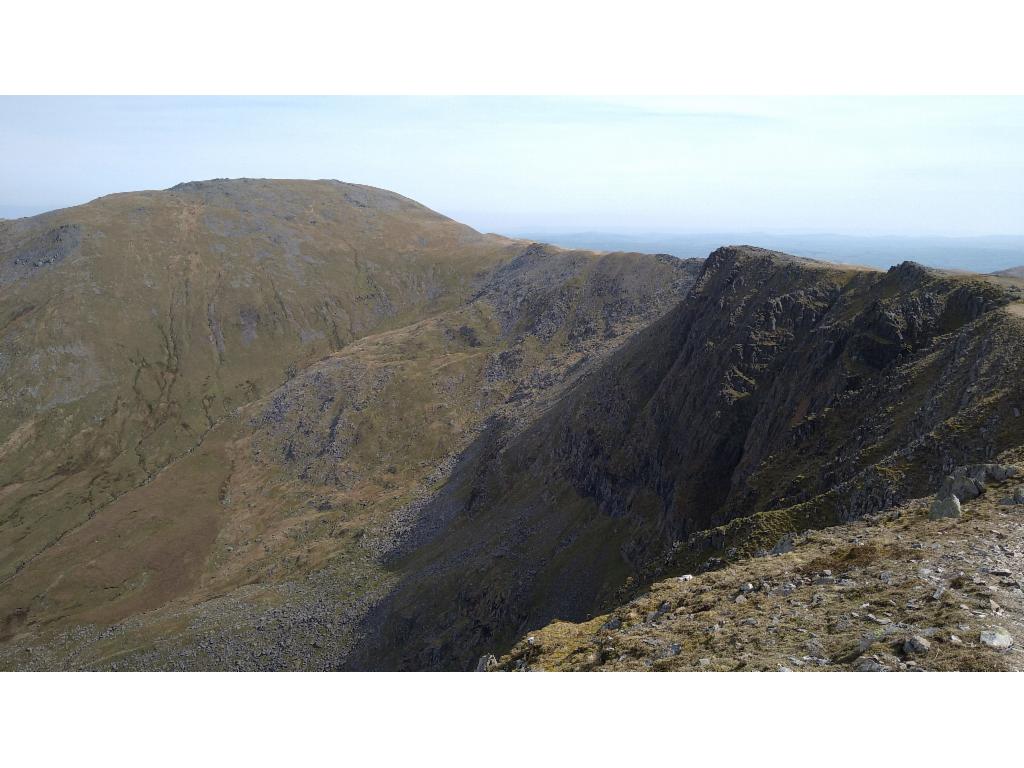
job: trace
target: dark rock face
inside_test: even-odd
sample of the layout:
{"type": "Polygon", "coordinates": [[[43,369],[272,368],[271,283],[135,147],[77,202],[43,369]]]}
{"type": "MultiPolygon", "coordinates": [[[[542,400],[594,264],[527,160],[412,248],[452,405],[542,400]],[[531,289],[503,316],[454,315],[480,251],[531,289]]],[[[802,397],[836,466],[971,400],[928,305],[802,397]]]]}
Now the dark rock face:
{"type": "Polygon", "coordinates": [[[348,664],[353,667],[470,668],[479,655],[555,618],[581,619],[598,611],[632,577],[642,583],[663,569],[772,546],[786,530],[820,526],[872,512],[933,490],[950,465],[984,460],[1024,439],[1024,424],[1010,418],[1011,407],[1024,400],[1021,337],[995,309],[1006,301],[1001,291],[981,281],[944,276],[909,263],[884,273],[845,270],[747,247],[721,249],[710,256],[689,296],[566,394],[531,426],[507,438],[490,434],[491,450],[468,455],[434,505],[445,504],[446,529],[398,566],[404,582],[370,619],[367,644],[348,664]]]}

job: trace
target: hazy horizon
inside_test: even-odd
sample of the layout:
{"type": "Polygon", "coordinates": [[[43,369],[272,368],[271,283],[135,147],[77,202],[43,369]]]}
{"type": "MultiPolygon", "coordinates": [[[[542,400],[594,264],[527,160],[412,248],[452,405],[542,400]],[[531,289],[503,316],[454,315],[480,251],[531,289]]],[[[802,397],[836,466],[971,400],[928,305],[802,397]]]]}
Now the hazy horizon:
{"type": "Polygon", "coordinates": [[[792,232],[848,235],[975,236],[1024,234],[1024,97],[736,98],[338,97],[334,98],[2,97],[0,109],[0,216],[14,218],[78,204],[113,192],[167,188],[182,181],[223,177],[333,178],[391,189],[483,231],[735,232],[792,232]]]}
{"type": "Polygon", "coordinates": [[[682,258],[703,258],[716,248],[726,245],[752,245],[814,259],[869,266],[884,269],[905,261],[913,261],[932,267],[988,273],[1024,265],[1024,236],[1010,235],[953,237],[949,236],[864,236],[829,233],[733,232],[676,233],[562,232],[534,230],[508,233],[514,236],[540,240],[564,247],[609,251],[633,251],[649,253],[666,253],[682,258]]]}

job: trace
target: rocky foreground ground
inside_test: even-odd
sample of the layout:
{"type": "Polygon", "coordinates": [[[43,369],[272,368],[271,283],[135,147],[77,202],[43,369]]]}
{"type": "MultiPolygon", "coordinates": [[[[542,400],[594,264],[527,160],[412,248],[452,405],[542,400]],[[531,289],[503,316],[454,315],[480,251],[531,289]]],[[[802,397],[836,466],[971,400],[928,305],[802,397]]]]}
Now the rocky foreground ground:
{"type": "Polygon", "coordinates": [[[891,510],[845,525],[799,535],[788,552],[745,560],[716,571],[670,578],[615,611],[580,624],[557,622],[524,638],[502,659],[482,658],[481,669],[511,671],[743,670],[748,671],[1019,671],[1024,666],[1024,480],[1021,474],[987,485],[980,496],[964,501],[960,517],[930,519],[935,498],[918,499],[891,510]]]}

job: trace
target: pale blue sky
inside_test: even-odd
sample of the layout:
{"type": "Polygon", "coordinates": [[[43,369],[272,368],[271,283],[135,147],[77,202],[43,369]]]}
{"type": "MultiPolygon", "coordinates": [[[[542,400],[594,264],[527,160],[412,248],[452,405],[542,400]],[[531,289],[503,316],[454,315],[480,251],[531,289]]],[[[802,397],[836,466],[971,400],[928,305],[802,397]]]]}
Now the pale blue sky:
{"type": "Polygon", "coordinates": [[[110,192],[168,187],[181,181],[219,177],[334,178],[392,189],[485,231],[579,230],[684,232],[761,231],[931,235],[1024,234],[1024,98],[390,98],[20,98],[0,97],[0,216],[20,216],[84,202],[110,192]]]}

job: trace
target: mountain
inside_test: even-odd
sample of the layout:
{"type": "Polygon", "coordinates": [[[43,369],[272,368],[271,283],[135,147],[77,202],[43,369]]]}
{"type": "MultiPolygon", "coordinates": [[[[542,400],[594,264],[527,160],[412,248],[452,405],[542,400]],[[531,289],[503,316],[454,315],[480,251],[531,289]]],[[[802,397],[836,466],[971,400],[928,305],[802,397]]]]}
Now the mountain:
{"type": "Polygon", "coordinates": [[[335,182],[273,182],[242,180],[183,184],[166,191],[112,195],[83,206],[0,224],[0,369],[5,383],[0,401],[0,482],[4,514],[0,542],[0,576],[7,601],[17,592],[11,580],[69,535],[130,491],[148,485],[163,468],[201,446],[208,432],[240,407],[273,390],[297,370],[367,334],[398,326],[464,301],[477,274],[512,255],[512,242],[479,234],[394,193],[335,182]]]}
{"type": "Polygon", "coordinates": [[[720,247],[705,260],[574,250],[478,233],[391,192],[337,182],[220,180],[102,198],[85,206],[0,224],[0,553],[0,669],[473,669],[481,656],[515,651],[519,638],[556,620],[586,621],[628,602],[668,575],[711,570],[784,546],[797,532],[845,523],[930,496],[952,468],[1000,459],[1024,443],[1021,301],[1013,279],[936,271],[909,262],[885,271],[833,265],[748,246],[720,247]]]}
{"type": "Polygon", "coordinates": [[[420,497],[444,480],[446,467],[487,419],[515,420],[574,380],[629,335],[669,309],[693,282],[699,264],[670,258],[566,251],[476,233],[393,193],[334,182],[241,181],[189,183],[163,192],[118,195],[75,209],[3,224],[2,362],[8,397],[1,403],[0,626],[10,666],[167,668],[332,668],[345,653],[347,615],[389,580],[378,551],[391,547],[420,497]],[[268,610],[283,636],[266,643],[268,610]]]}

